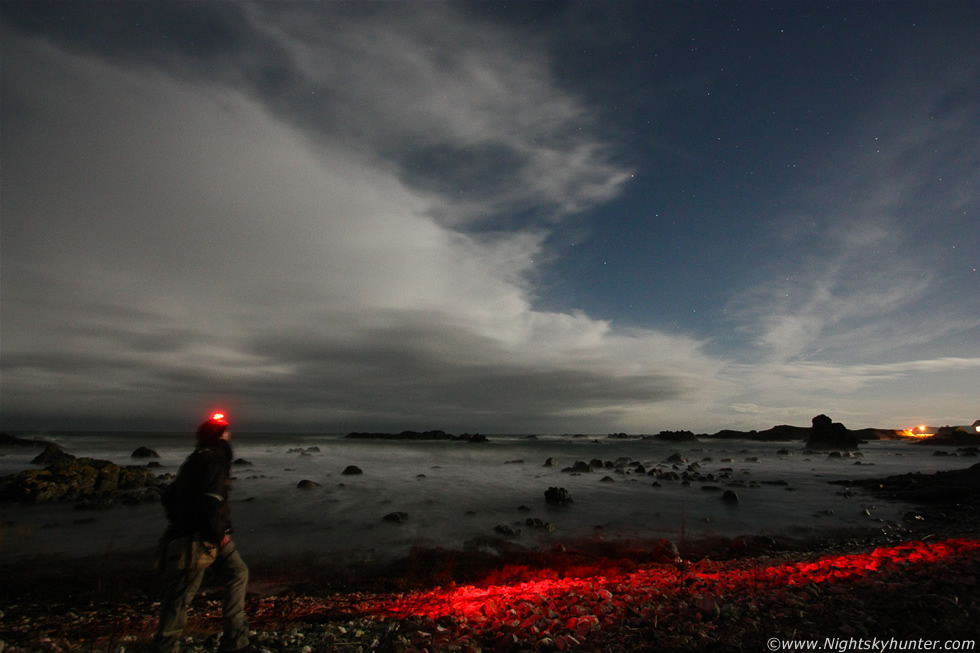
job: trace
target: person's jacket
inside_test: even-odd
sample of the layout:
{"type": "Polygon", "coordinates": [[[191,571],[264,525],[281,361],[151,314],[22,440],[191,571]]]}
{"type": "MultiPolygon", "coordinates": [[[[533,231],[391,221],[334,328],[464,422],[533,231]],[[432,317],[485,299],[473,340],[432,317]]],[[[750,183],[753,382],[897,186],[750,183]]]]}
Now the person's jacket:
{"type": "Polygon", "coordinates": [[[227,441],[219,441],[199,446],[182,464],[175,479],[162,493],[161,501],[170,524],[167,535],[172,538],[198,533],[205,542],[219,543],[225,534],[231,532],[230,512],[228,504],[232,450],[227,441]]]}

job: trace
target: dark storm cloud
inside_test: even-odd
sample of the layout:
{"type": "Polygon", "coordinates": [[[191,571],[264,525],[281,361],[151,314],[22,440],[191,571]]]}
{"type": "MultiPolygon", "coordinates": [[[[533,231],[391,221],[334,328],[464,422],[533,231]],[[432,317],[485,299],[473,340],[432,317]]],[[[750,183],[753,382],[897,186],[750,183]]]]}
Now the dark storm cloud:
{"type": "Polygon", "coordinates": [[[254,388],[238,387],[242,394],[263,405],[267,414],[307,411],[318,405],[324,416],[357,428],[352,418],[344,418],[341,409],[390,428],[406,428],[405,419],[415,428],[437,427],[452,430],[506,431],[518,425],[533,429],[563,424],[601,430],[608,422],[622,417],[627,406],[643,405],[677,398],[691,390],[683,377],[652,371],[630,374],[614,369],[589,369],[571,360],[551,365],[517,360],[498,343],[475,335],[468,330],[420,320],[407,320],[395,327],[375,329],[361,334],[353,341],[335,342],[302,338],[289,342],[270,336],[254,344],[254,353],[290,367],[291,374],[260,379],[254,388]]]}

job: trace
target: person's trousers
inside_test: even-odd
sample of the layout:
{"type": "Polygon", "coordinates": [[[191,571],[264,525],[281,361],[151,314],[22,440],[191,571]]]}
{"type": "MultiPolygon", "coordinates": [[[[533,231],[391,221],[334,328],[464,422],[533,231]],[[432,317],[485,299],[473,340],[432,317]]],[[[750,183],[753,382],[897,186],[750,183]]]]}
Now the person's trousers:
{"type": "MultiPolygon", "coordinates": [[[[223,619],[224,628],[220,651],[233,651],[248,646],[248,626],[244,609],[245,598],[249,575],[248,568],[233,543],[230,542],[220,549],[213,564],[209,567],[224,586],[223,619]]],[[[180,637],[186,625],[188,608],[201,585],[206,569],[202,568],[191,570],[163,570],[164,593],[161,601],[159,625],[154,641],[154,650],[158,653],[173,653],[179,650],[180,637]]]]}

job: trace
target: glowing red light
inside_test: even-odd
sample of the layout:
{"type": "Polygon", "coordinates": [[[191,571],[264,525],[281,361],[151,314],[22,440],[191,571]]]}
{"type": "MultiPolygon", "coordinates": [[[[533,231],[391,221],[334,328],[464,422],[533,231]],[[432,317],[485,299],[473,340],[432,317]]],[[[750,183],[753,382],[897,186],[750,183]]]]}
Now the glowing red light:
{"type": "Polygon", "coordinates": [[[833,555],[807,561],[790,561],[759,567],[749,564],[704,561],[685,565],[683,569],[672,565],[658,565],[607,575],[560,577],[552,570],[527,570],[524,582],[479,586],[471,585],[411,593],[372,606],[377,613],[401,617],[412,615],[465,617],[472,625],[510,623],[522,630],[531,621],[543,627],[544,615],[554,612],[563,616],[547,629],[558,632],[564,630],[582,637],[624,610],[623,605],[648,601],[652,606],[665,597],[684,592],[718,594],[734,594],[818,583],[837,584],[872,574],[884,574],[912,563],[932,563],[953,555],[975,555],[980,549],[980,542],[954,539],[943,542],[911,542],[862,554],[833,555]]]}
{"type": "MultiPolygon", "coordinates": [[[[495,640],[495,650],[512,650],[519,641],[547,641],[547,650],[580,650],[584,639],[597,638],[600,644],[625,627],[662,629],[668,642],[675,635],[687,642],[682,625],[691,620],[692,610],[711,616],[727,604],[772,605],[772,600],[799,609],[817,593],[839,594],[853,587],[875,584],[884,587],[910,579],[914,582],[972,562],[980,553],[980,540],[952,539],[944,541],[915,541],[862,553],[788,559],[751,558],[726,561],[704,560],[669,564],[609,565],[606,561],[553,569],[511,565],[475,584],[393,593],[342,595],[312,599],[311,610],[325,614],[338,612],[399,618],[425,617],[437,627],[433,633],[419,631],[414,650],[453,650],[474,651],[478,642],[495,640]]],[[[708,617],[706,628],[715,628],[708,617]]],[[[599,645],[595,650],[610,650],[599,645]]]]}
{"type": "Polygon", "coordinates": [[[217,421],[224,421],[225,419],[225,414],[222,412],[215,412],[212,416],[212,420],[217,421]]]}

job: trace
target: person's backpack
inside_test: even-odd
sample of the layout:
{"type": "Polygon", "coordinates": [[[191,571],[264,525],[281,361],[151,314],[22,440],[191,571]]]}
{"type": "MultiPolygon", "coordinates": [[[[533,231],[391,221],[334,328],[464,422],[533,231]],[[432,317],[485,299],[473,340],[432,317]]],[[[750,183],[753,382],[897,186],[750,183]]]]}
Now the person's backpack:
{"type": "Polygon", "coordinates": [[[197,450],[188,457],[181,467],[174,481],[164,489],[161,495],[161,500],[167,520],[172,524],[180,526],[193,526],[194,515],[192,513],[195,507],[201,489],[195,486],[195,478],[200,475],[193,473],[200,464],[197,450]]]}

